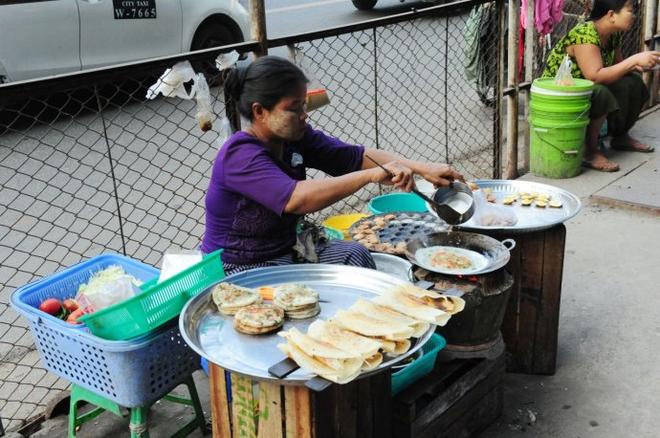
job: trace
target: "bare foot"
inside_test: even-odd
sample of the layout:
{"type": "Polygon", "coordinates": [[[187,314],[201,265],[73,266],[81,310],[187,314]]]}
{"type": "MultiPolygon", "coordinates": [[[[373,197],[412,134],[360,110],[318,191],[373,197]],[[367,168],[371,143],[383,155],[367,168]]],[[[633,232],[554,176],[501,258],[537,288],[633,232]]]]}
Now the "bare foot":
{"type": "Polygon", "coordinates": [[[653,152],[654,148],[637,140],[633,138],[627,134],[622,135],[624,136],[613,137],[610,144],[613,149],[626,151],[641,152],[653,152]]]}
{"type": "Polygon", "coordinates": [[[585,157],[583,161],[583,166],[589,168],[600,171],[609,172],[615,172],[619,170],[619,165],[616,163],[610,160],[604,155],[600,153],[597,153],[590,157],[585,157]]]}

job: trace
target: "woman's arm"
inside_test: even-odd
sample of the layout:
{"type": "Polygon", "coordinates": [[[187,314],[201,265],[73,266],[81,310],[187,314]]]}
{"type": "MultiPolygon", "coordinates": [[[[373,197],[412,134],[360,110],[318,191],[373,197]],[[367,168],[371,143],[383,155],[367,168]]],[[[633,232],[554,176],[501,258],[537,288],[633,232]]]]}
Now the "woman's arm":
{"type": "MultiPolygon", "coordinates": [[[[396,161],[410,168],[414,174],[418,174],[436,186],[448,186],[452,180],[464,180],[463,176],[447,164],[435,163],[427,163],[406,159],[390,152],[378,149],[365,149],[365,154],[377,161],[379,163],[384,163],[396,161]]],[[[363,158],[362,165],[363,170],[375,167],[375,164],[367,158],[363,158]]]]}
{"type": "Polygon", "coordinates": [[[356,192],[369,183],[380,183],[391,180],[396,186],[403,188],[412,184],[412,171],[396,162],[387,162],[384,166],[393,174],[393,178],[380,168],[370,168],[352,172],[344,175],[330,178],[305,180],[297,182],[295,187],[284,209],[285,213],[297,214],[301,215],[318,211],[356,192]]]}
{"type": "MultiPolygon", "coordinates": [[[[651,68],[657,63],[660,56],[660,52],[654,51],[649,51],[638,53],[620,61],[609,67],[604,67],[599,47],[592,44],[581,44],[577,45],[569,46],[568,51],[572,52],[584,77],[597,83],[602,84],[610,84],[617,81],[627,74],[634,71],[640,71],[651,68]]],[[[622,57],[620,50],[617,50],[616,58],[622,57]]]]}

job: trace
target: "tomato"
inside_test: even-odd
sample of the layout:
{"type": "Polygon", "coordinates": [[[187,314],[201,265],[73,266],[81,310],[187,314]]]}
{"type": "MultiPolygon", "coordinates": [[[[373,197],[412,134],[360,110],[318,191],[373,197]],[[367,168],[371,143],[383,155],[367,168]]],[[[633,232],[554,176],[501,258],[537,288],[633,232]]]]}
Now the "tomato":
{"type": "Polygon", "coordinates": [[[49,298],[40,303],[39,309],[44,312],[54,316],[58,316],[62,310],[62,303],[57,299],[53,298],[49,298]]]}
{"type": "Polygon", "coordinates": [[[76,310],[80,307],[76,300],[69,298],[71,299],[66,299],[62,304],[62,305],[66,311],[70,312],[74,312],[76,310]]]}
{"type": "Polygon", "coordinates": [[[78,308],[71,313],[66,320],[66,322],[73,324],[80,324],[82,323],[78,321],[78,318],[84,314],[82,309],[78,308]]]}

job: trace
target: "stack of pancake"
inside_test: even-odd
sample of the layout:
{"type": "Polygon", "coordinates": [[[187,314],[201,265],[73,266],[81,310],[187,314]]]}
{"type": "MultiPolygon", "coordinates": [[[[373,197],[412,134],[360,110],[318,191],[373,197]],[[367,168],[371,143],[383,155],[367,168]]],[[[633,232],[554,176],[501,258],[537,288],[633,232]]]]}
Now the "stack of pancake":
{"type": "Polygon", "coordinates": [[[303,334],[294,328],[278,334],[287,340],[287,344],[279,344],[277,347],[304,369],[337,383],[348,383],[362,372],[376,368],[383,361],[383,353],[394,356],[406,353],[411,345],[410,338],[422,336],[429,328],[431,324],[444,325],[452,315],[461,311],[466,304],[461,298],[445,296],[438,293],[421,289],[411,285],[404,285],[388,291],[370,301],[359,299],[348,310],[340,310],[328,321],[317,320],[309,326],[307,334],[303,334]]]}
{"type": "Polygon", "coordinates": [[[278,329],[283,325],[284,317],[284,311],[280,308],[271,304],[255,304],[244,307],[237,311],[234,317],[234,328],[240,332],[253,335],[269,333],[278,329]]]}
{"type": "Polygon", "coordinates": [[[212,299],[217,306],[220,312],[226,315],[233,315],[240,309],[247,306],[255,304],[260,304],[262,300],[261,296],[254,290],[229,283],[219,283],[212,291],[211,295],[212,299]]]}
{"type": "Polygon", "coordinates": [[[313,317],[320,313],[319,294],[309,287],[299,284],[286,284],[275,287],[273,299],[273,303],[284,310],[286,317],[292,319],[303,319],[313,317]]]}

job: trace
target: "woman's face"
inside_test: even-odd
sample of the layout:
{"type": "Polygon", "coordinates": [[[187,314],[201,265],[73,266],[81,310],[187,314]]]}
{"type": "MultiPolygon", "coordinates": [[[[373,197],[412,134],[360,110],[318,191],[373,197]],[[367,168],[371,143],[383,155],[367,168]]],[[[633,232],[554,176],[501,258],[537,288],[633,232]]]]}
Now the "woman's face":
{"type": "Polygon", "coordinates": [[[286,96],[279,101],[271,110],[263,109],[263,114],[260,121],[263,127],[267,129],[274,138],[284,141],[293,141],[300,140],[303,136],[305,131],[307,115],[306,108],[306,85],[301,85],[292,95],[286,96]]]}
{"type": "Polygon", "coordinates": [[[627,1],[622,9],[617,12],[613,12],[611,16],[611,21],[618,31],[627,31],[631,29],[634,23],[635,17],[632,1],[627,1]]]}

